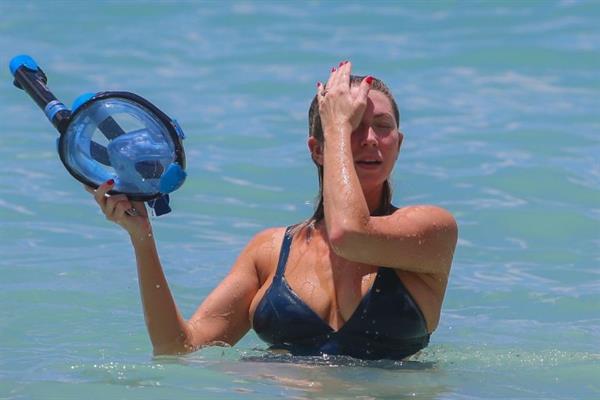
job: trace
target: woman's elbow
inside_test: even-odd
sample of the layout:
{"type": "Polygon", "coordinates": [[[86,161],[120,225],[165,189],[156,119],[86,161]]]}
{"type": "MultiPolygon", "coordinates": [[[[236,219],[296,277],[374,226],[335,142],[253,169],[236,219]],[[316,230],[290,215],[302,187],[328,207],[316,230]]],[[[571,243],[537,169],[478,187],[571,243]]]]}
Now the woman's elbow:
{"type": "Polygon", "coordinates": [[[454,218],[450,216],[441,227],[438,235],[436,249],[429,254],[438,254],[440,255],[436,262],[440,266],[442,271],[447,275],[449,274],[455,251],[458,238],[458,226],[454,218]]]}
{"type": "Polygon", "coordinates": [[[344,230],[341,227],[337,226],[335,227],[328,227],[327,232],[327,237],[328,241],[333,249],[335,250],[341,246],[343,245],[344,238],[345,234],[344,230]]]}
{"type": "Polygon", "coordinates": [[[153,349],[153,353],[155,356],[168,355],[183,355],[195,351],[198,347],[193,344],[193,337],[189,329],[184,329],[175,337],[171,337],[169,340],[167,337],[157,338],[151,338],[153,349]]]}
{"type": "Polygon", "coordinates": [[[355,251],[356,247],[357,230],[352,229],[345,227],[340,226],[335,228],[328,231],[328,240],[330,244],[332,249],[336,255],[346,258],[350,259],[354,248],[355,251]]]}

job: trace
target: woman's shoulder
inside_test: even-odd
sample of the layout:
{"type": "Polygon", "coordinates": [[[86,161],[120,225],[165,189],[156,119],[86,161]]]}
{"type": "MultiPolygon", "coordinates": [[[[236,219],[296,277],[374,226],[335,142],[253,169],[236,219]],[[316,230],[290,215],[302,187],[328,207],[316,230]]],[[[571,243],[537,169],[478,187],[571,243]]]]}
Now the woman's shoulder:
{"type": "Polygon", "coordinates": [[[278,258],[281,245],[286,229],[286,227],[271,227],[262,230],[255,234],[253,238],[249,242],[246,249],[251,252],[255,267],[258,274],[261,285],[265,282],[267,278],[275,267],[278,258]]]}
{"type": "Polygon", "coordinates": [[[264,260],[265,257],[272,258],[274,252],[278,251],[280,245],[283,239],[285,233],[286,227],[270,227],[261,230],[252,237],[246,246],[246,250],[252,252],[257,261],[264,260]]]}
{"type": "Polygon", "coordinates": [[[450,211],[442,207],[436,205],[426,204],[416,204],[412,205],[408,205],[401,207],[396,207],[394,214],[398,213],[402,215],[411,214],[419,215],[420,214],[432,216],[438,218],[449,218],[454,219],[450,211]]]}
{"type": "Polygon", "coordinates": [[[255,234],[252,238],[249,243],[258,246],[264,245],[283,238],[283,236],[285,233],[286,227],[270,227],[263,229],[255,234]]]}

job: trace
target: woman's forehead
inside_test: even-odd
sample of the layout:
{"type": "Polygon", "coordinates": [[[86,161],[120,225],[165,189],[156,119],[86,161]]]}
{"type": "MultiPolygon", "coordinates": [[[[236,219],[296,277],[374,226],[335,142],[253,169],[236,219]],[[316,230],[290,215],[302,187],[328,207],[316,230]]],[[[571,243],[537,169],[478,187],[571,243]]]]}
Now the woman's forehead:
{"type": "MultiPolygon", "coordinates": [[[[387,113],[394,117],[393,109],[392,105],[387,95],[377,90],[370,90],[368,96],[368,100],[367,109],[372,109],[374,114],[380,114],[387,113]]],[[[351,92],[354,96],[359,90],[358,86],[352,86],[351,88],[351,92]]]]}
{"type": "Polygon", "coordinates": [[[375,90],[371,90],[369,93],[369,99],[373,102],[376,113],[388,113],[393,116],[393,108],[391,102],[387,96],[383,93],[379,91],[375,90]]]}

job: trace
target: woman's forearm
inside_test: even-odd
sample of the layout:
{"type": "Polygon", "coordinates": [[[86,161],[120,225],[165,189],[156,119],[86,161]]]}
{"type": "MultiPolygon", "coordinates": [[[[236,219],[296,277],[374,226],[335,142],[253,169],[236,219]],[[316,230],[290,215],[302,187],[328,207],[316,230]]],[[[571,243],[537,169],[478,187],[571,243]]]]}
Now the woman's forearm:
{"type": "Polygon", "coordinates": [[[351,146],[352,127],[348,125],[336,125],[325,128],[332,131],[326,133],[326,138],[324,146],[324,177],[323,188],[325,220],[329,238],[334,246],[341,241],[346,232],[361,230],[367,226],[370,215],[369,208],[364,196],[360,182],[355,169],[351,146]]]}
{"type": "Polygon", "coordinates": [[[149,225],[146,232],[130,235],[136,258],[139,284],[145,319],[150,338],[153,345],[155,354],[172,354],[189,352],[193,350],[189,344],[189,330],[186,322],[181,315],[171,293],[162,268],[153,236],[151,227],[149,225]]]}

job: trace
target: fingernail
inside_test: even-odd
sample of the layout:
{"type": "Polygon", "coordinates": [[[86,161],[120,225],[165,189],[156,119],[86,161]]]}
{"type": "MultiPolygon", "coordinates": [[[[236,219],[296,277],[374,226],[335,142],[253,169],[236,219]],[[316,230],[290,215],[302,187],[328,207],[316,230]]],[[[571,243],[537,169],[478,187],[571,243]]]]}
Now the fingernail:
{"type": "Polygon", "coordinates": [[[114,184],[114,179],[110,179],[105,183],[111,186],[114,184]]]}
{"type": "Polygon", "coordinates": [[[367,78],[365,78],[365,81],[370,85],[372,84],[373,78],[372,76],[367,76],[367,78]]]}
{"type": "Polygon", "coordinates": [[[336,70],[336,69],[334,66],[331,71],[331,72],[335,72],[336,70]]]}
{"type": "Polygon", "coordinates": [[[339,67],[342,67],[345,63],[345,61],[343,61],[339,63],[339,67]]]}
{"type": "Polygon", "coordinates": [[[316,85],[318,88],[321,86],[321,82],[319,80],[316,85]]]}

